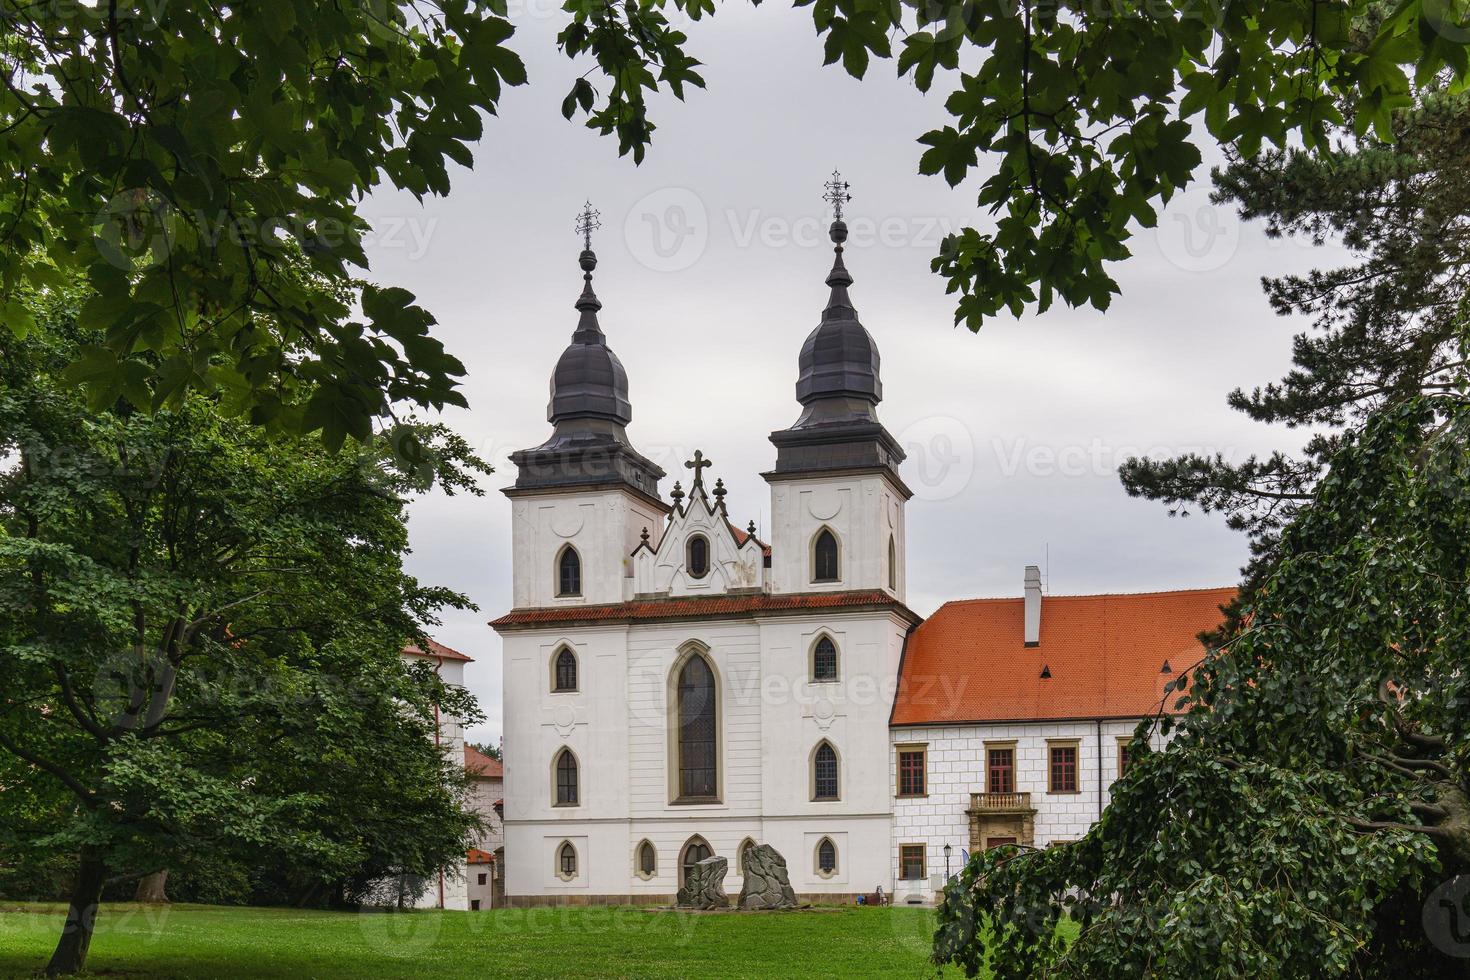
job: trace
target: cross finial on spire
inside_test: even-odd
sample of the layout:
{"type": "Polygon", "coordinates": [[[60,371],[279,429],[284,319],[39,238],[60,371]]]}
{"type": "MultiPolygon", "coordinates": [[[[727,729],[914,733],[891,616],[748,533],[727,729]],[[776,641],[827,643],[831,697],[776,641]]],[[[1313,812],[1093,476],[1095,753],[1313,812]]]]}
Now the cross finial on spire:
{"type": "Polygon", "coordinates": [[[712,461],[705,458],[701,450],[695,450],[693,459],[685,463],[686,468],[694,470],[694,479],[691,485],[691,490],[697,487],[702,487],[702,470],[712,465],[712,461]]]}
{"type": "Polygon", "coordinates": [[[838,222],[842,221],[843,206],[851,200],[848,182],[842,180],[839,172],[834,169],[831,178],[824,184],[825,190],[823,200],[832,205],[834,212],[834,220],[838,222]]]}
{"type": "Polygon", "coordinates": [[[601,227],[600,212],[592,208],[588,199],[577,218],[575,228],[576,232],[583,237],[584,250],[591,250],[591,233],[601,227]]]}

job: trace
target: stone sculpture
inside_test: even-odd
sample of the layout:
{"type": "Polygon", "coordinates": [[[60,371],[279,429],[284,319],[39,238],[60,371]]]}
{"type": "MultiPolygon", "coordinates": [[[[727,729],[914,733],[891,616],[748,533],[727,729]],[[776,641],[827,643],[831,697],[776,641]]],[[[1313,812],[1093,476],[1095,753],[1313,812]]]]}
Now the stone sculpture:
{"type": "Polygon", "coordinates": [[[676,900],[677,907],[703,910],[729,908],[729,901],[723,886],[728,867],[728,859],[720,856],[712,856],[696,863],[687,874],[684,886],[679,889],[676,900]]]}
{"type": "Polygon", "coordinates": [[[797,903],[796,895],[790,883],[785,860],[774,847],[767,844],[760,844],[745,850],[743,860],[744,880],[739,900],[738,907],[743,910],[795,909],[797,903]]]}

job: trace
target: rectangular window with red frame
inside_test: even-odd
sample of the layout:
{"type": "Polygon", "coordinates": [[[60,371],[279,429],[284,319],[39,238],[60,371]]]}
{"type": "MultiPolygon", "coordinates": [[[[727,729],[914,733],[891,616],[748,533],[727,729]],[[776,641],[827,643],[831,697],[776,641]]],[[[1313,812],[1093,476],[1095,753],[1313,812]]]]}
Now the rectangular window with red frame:
{"type": "Polygon", "coordinates": [[[987,792],[993,794],[1009,794],[1015,792],[1015,781],[1014,748],[1007,747],[987,749],[987,792]]]}
{"type": "Polygon", "coordinates": [[[925,849],[923,844],[905,844],[900,846],[900,880],[922,880],[925,875],[925,849]]]}
{"type": "Polygon", "coordinates": [[[1078,791],[1078,747],[1074,745],[1054,745],[1050,747],[1049,791],[1053,793],[1074,793],[1078,791]]]}
{"type": "Polygon", "coordinates": [[[898,796],[922,796],[926,794],[926,750],[922,748],[900,749],[898,753],[898,796]]]}

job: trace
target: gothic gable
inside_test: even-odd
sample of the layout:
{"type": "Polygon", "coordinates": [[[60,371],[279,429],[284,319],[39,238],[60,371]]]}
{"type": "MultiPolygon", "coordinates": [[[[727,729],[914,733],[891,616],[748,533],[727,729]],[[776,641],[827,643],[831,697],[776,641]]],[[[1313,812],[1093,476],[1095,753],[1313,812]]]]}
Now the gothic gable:
{"type": "Polygon", "coordinates": [[[688,466],[696,471],[687,499],[677,483],[672,493],[675,504],[661,533],[655,539],[650,535],[632,554],[636,594],[645,595],[697,596],[762,589],[764,585],[765,573],[762,544],[751,534],[738,533],[728,519],[724,498],[726,492],[721,481],[717,481],[712,494],[706,492],[702,470],[709,464],[698,451],[688,466]]]}

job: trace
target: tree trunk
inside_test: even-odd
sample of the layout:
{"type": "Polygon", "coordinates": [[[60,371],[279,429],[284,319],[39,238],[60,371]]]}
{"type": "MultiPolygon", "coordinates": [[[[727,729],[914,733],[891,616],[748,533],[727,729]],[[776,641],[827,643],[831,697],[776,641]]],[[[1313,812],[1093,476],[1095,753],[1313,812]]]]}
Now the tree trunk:
{"type": "Polygon", "coordinates": [[[45,970],[47,976],[68,975],[81,972],[85,965],[105,879],[106,871],[100,852],[90,847],[84,847],[80,854],[78,868],[69,904],[68,914],[62,933],[52,957],[45,970]]]}
{"type": "Polygon", "coordinates": [[[165,868],[156,872],[143,876],[139,881],[134,898],[134,902],[153,904],[165,904],[169,902],[165,890],[166,883],[169,875],[169,869],[165,868]]]}

